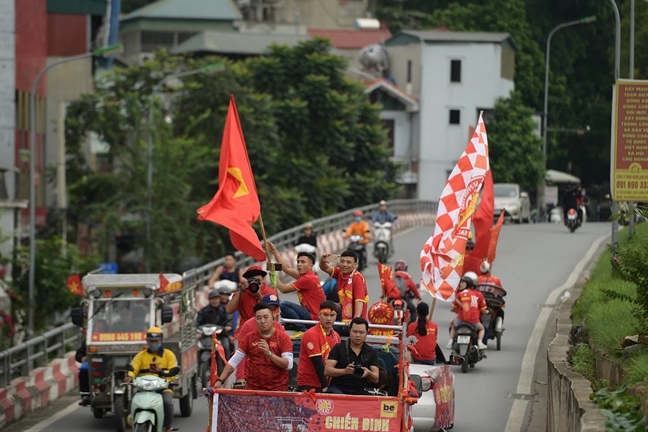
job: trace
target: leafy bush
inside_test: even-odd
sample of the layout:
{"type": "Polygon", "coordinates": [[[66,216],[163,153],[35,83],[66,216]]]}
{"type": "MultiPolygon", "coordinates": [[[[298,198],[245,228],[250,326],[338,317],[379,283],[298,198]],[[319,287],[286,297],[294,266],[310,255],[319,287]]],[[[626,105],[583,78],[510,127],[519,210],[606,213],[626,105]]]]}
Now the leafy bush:
{"type": "Polygon", "coordinates": [[[619,389],[612,391],[607,388],[603,388],[592,394],[591,399],[596,402],[600,409],[601,413],[607,418],[606,425],[606,431],[643,432],[647,430],[644,422],[645,418],[641,413],[639,399],[629,395],[626,385],[619,388],[619,389]]]}

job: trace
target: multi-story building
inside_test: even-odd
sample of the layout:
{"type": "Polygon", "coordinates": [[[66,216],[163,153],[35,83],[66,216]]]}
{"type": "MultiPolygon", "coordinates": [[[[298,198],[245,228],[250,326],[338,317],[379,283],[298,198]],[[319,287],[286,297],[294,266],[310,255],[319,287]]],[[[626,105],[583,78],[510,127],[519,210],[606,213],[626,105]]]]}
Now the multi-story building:
{"type": "Polygon", "coordinates": [[[403,181],[407,186],[408,196],[437,201],[449,175],[467,144],[482,110],[487,126],[497,99],[507,97],[514,88],[515,54],[517,47],[512,37],[506,33],[488,33],[454,32],[445,30],[423,31],[403,30],[385,42],[389,60],[388,81],[379,79],[369,88],[372,100],[379,101],[385,106],[382,116],[389,131],[395,159],[407,165],[408,169],[403,181]]]}

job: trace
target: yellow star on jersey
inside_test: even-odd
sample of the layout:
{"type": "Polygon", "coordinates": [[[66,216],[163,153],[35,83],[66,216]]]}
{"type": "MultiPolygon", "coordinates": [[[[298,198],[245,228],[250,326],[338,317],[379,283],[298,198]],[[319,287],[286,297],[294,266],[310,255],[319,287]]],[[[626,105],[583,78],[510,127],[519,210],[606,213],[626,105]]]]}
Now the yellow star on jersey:
{"type": "Polygon", "coordinates": [[[230,175],[240,182],[239,186],[233,198],[237,198],[243,196],[248,195],[249,191],[245,182],[243,178],[242,173],[240,169],[235,167],[231,167],[227,169],[227,170],[230,175]]]}

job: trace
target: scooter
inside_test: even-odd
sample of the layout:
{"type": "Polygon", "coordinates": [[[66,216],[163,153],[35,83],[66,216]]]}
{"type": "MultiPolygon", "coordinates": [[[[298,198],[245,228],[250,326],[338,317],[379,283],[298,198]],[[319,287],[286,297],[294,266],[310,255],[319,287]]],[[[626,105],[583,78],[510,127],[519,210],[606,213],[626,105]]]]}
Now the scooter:
{"type": "Polygon", "coordinates": [[[453,350],[450,356],[450,364],[460,364],[461,366],[462,373],[467,373],[469,367],[474,368],[476,363],[482,360],[485,356],[482,350],[479,350],[477,343],[477,332],[474,326],[467,324],[461,324],[456,327],[456,335],[453,344],[453,350]]]}
{"type": "Polygon", "coordinates": [[[362,272],[366,266],[366,260],[367,262],[366,253],[366,245],[359,243],[365,237],[361,235],[351,235],[348,239],[352,242],[349,244],[347,249],[356,252],[358,255],[358,260],[357,271],[362,272]]]}
{"type": "Polygon", "coordinates": [[[489,340],[496,339],[496,350],[501,350],[501,338],[504,331],[503,324],[503,309],[505,305],[504,297],[508,294],[506,291],[497,285],[488,283],[481,283],[475,288],[483,294],[489,313],[481,315],[481,321],[486,331],[483,343],[485,343],[489,340]]]}
{"type": "MultiPolygon", "coordinates": [[[[157,392],[169,388],[169,382],[163,378],[151,375],[134,378],[132,385],[137,391],[132,398],[131,407],[131,411],[127,423],[132,426],[133,432],[162,432],[163,428],[164,412],[162,395],[157,392]]],[[[175,367],[169,370],[170,377],[178,375],[181,371],[179,367],[175,367]]],[[[129,364],[126,369],[133,372],[133,367],[129,364]]]]}
{"type": "Polygon", "coordinates": [[[374,225],[374,239],[375,237],[373,252],[374,257],[381,263],[383,264],[387,263],[388,259],[393,255],[393,251],[391,247],[392,227],[392,223],[388,222],[383,223],[375,222],[374,225]]]}
{"type": "Polygon", "coordinates": [[[567,215],[567,226],[570,231],[570,233],[573,233],[580,225],[578,218],[578,214],[576,210],[574,208],[570,208],[567,215]]]}
{"type": "MultiPolygon", "coordinates": [[[[211,370],[212,335],[215,334],[219,335],[224,331],[224,327],[213,324],[206,324],[197,328],[197,332],[199,336],[198,343],[199,374],[203,387],[208,387],[211,370]]],[[[219,376],[225,365],[222,359],[217,355],[217,369],[219,376]]]]}

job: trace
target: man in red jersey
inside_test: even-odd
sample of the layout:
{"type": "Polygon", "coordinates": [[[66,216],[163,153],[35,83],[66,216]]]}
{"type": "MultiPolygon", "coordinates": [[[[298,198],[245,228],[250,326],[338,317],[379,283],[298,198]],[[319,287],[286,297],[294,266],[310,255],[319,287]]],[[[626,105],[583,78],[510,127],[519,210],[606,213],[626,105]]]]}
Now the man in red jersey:
{"type": "Polygon", "coordinates": [[[455,336],[456,326],[466,322],[478,330],[478,346],[482,351],[488,347],[482,342],[485,332],[484,326],[480,323],[480,315],[488,313],[488,309],[482,294],[474,289],[478,279],[474,272],[468,272],[461,278],[455,300],[452,307],[452,311],[456,312],[457,316],[451,324],[450,340],[446,347],[448,349],[452,349],[455,336]]]}
{"type": "Polygon", "coordinates": [[[276,293],[272,289],[265,284],[264,279],[267,273],[258,266],[250,266],[243,275],[243,279],[239,283],[240,290],[235,293],[232,298],[227,304],[226,309],[226,313],[232,314],[239,310],[240,321],[239,328],[247,321],[254,316],[253,307],[260,302],[263,296],[276,293]]]}
{"type": "Polygon", "coordinates": [[[243,359],[248,358],[246,375],[247,381],[246,390],[288,391],[289,370],[293,368],[293,346],[289,336],[284,332],[278,331],[274,325],[273,311],[269,306],[263,303],[258,303],[254,307],[257,332],[247,332],[241,339],[237,349],[215,384],[215,388],[220,388],[225,380],[231,375],[243,359]]]}
{"type": "Polygon", "coordinates": [[[328,380],[324,373],[324,367],[329,354],[332,347],[341,341],[339,334],[333,329],[333,325],[336,319],[337,313],[337,304],[331,301],[326,301],[320,304],[319,319],[319,325],[312,327],[305,332],[302,337],[299,358],[297,379],[298,391],[308,391],[314,388],[316,392],[326,392],[328,385],[328,380]]]}
{"type": "MultiPolygon", "coordinates": [[[[326,300],[325,295],[319,280],[313,271],[315,259],[313,255],[307,252],[299,252],[297,258],[297,270],[288,265],[276,248],[271,242],[267,242],[267,246],[274,256],[277,262],[281,264],[284,273],[296,279],[293,283],[286,285],[277,278],[277,288],[284,294],[290,293],[296,291],[300,304],[284,301],[281,304],[281,315],[283,318],[299,320],[318,320],[319,305],[326,300]]],[[[308,326],[302,324],[292,324],[296,331],[290,338],[297,339],[301,337],[308,326]]]]}
{"type": "Polygon", "coordinates": [[[358,256],[356,252],[348,250],[343,252],[340,256],[339,266],[335,267],[330,265],[327,260],[331,253],[327,253],[322,256],[319,263],[320,269],[327,273],[328,275],[337,280],[337,290],[339,298],[341,317],[341,322],[350,322],[353,318],[358,317],[368,318],[368,304],[369,298],[365,278],[357,269],[358,256]]]}

